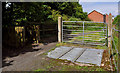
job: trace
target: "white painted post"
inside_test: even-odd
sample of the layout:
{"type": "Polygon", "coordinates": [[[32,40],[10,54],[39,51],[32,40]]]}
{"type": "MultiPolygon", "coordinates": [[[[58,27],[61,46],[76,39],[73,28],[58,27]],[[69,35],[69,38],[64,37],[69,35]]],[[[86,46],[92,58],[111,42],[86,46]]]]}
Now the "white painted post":
{"type": "Polygon", "coordinates": [[[58,17],[58,42],[62,42],[62,17],[58,17]]]}

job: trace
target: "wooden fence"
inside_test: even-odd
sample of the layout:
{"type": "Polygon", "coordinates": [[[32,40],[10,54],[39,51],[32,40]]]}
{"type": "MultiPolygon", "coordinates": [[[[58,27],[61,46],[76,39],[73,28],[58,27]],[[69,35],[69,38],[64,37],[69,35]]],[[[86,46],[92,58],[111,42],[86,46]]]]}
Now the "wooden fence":
{"type": "Polygon", "coordinates": [[[57,29],[58,31],[57,27],[57,23],[51,23],[49,24],[40,24],[32,25],[34,24],[30,25],[20,25],[10,26],[3,29],[4,33],[3,31],[3,37],[4,35],[3,40],[4,46],[8,46],[9,48],[11,45],[11,48],[14,47],[16,48],[24,46],[30,43],[41,43],[48,42],[52,42],[52,40],[57,41],[57,29]],[[52,37],[55,39],[50,38],[52,37]]]}

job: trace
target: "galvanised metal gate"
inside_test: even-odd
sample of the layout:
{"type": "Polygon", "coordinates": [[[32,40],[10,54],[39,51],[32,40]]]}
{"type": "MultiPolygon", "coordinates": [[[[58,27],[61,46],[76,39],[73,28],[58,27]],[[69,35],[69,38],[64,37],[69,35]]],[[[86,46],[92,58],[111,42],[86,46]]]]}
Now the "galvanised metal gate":
{"type": "Polygon", "coordinates": [[[103,22],[99,22],[85,21],[62,21],[62,42],[73,43],[83,44],[98,45],[104,45],[108,42],[106,41],[107,39],[107,24],[103,22]]]}

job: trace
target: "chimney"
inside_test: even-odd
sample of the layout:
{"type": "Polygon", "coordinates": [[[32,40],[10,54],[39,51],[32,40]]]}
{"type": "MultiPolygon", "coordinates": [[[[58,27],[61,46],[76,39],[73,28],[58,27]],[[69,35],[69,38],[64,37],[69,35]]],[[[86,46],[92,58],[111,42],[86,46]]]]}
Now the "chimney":
{"type": "Polygon", "coordinates": [[[111,13],[108,15],[113,15],[111,13]]]}

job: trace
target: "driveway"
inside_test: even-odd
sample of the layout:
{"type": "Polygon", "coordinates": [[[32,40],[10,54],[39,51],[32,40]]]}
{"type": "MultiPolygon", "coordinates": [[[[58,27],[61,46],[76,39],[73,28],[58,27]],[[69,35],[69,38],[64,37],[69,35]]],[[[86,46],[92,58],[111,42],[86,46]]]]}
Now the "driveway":
{"type": "Polygon", "coordinates": [[[45,45],[40,45],[36,47],[33,48],[35,49],[39,49],[39,50],[32,52],[26,52],[25,54],[21,54],[17,56],[13,57],[9,57],[3,60],[4,61],[9,65],[4,66],[2,69],[4,71],[32,71],[42,67],[42,62],[43,62],[45,58],[43,57],[46,55],[40,55],[47,52],[51,49],[55,48],[57,43],[50,43],[45,45]]]}

